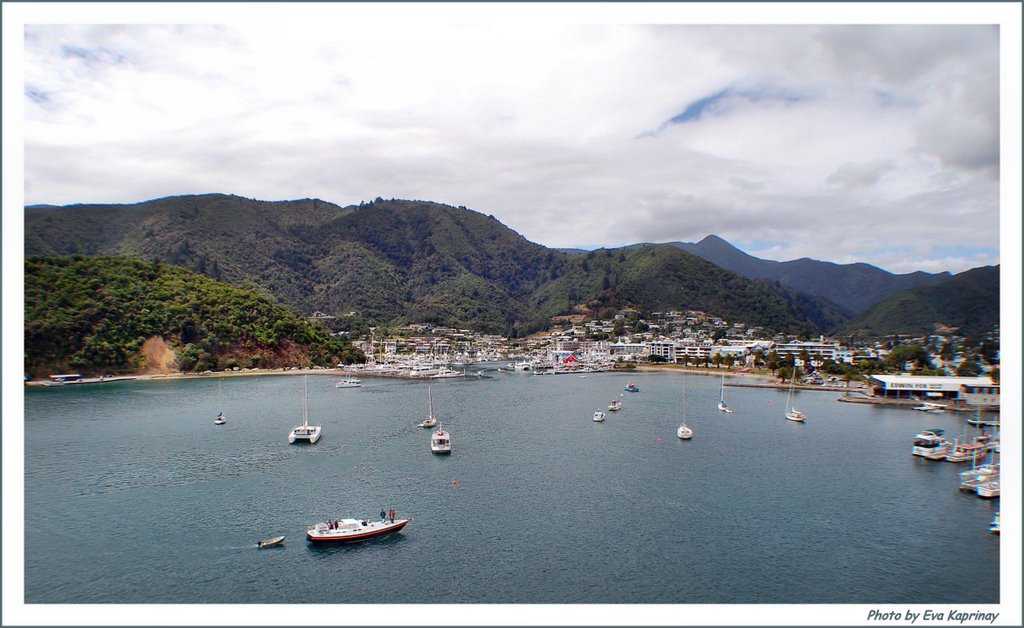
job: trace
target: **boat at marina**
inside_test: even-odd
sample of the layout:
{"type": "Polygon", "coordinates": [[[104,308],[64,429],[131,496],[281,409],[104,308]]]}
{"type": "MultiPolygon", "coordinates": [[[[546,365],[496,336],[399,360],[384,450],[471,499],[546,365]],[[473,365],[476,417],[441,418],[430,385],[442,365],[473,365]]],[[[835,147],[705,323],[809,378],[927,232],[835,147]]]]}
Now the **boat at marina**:
{"type": "Polygon", "coordinates": [[[335,383],[335,388],[353,388],[362,386],[362,381],[354,377],[350,377],[339,381],[335,383]]]}
{"type": "Polygon", "coordinates": [[[604,421],[606,415],[605,412],[599,410],[594,412],[593,417],[593,422],[600,422],[604,421]]]}
{"type": "Polygon", "coordinates": [[[984,458],[988,449],[986,444],[975,439],[971,441],[962,443],[958,440],[954,442],[952,449],[945,457],[946,461],[958,463],[960,462],[975,461],[984,458]]]}
{"type": "Polygon", "coordinates": [[[915,406],[911,409],[918,411],[927,412],[937,413],[946,411],[946,407],[942,405],[928,402],[923,402],[921,405],[915,406]]]}
{"type": "Polygon", "coordinates": [[[465,377],[465,371],[458,371],[446,366],[440,366],[436,374],[435,374],[430,377],[436,379],[447,378],[465,377]]]}
{"type": "Polygon", "coordinates": [[[307,540],[312,543],[355,543],[380,538],[397,532],[404,528],[412,519],[376,520],[343,518],[339,520],[318,523],[308,528],[306,536],[307,540]]]}
{"type": "Polygon", "coordinates": [[[288,441],[290,444],[305,442],[311,444],[315,444],[321,436],[321,425],[309,425],[308,420],[308,393],[307,376],[303,376],[304,393],[302,409],[303,419],[303,424],[293,428],[289,434],[288,441]]]}
{"type": "Polygon", "coordinates": [[[634,384],[633,382],[629,382],[625,388],[625,391],[634,393],[640,391],[639,387],[634,384]]]}
{"type": "Polygon", "coordinates": [[[432,400],[430,388],[428,385],[428,417],[418,424],[418,427],[430,428],[435,426],[437,422],[432,406],[432,400]]]}
{"type": "Polygon", "coordinates": [[[608,406],[608,411],[619,411],[622,407],[622,399],[613,399],[608,406]]]}
{"type": "Polygon", "coordinates": [[[933,428],[916,434],[913,443],[912,454],[931,459],[943,459],[952,450],[952,442],[944,438],[945,430],[937,428],[933,428]]]}
{"type": "Polygon", "coordinates": [[[433,453],[440,454],[450,454],[452,450],[450,435],[443,427],[439,427],[431,436],[430,446],[433,453]]]}
{"type": "Polygon", "coordinates": [[[976,494],[980,497],[989,499],[999,497],[1000,495],[1000,481],[997,475],[997,477],[979,484],[976,488],[976,494]]]}
{"type": "Polygon", "coordinates": [[[801,411],[796,408],[793,402],[793,395],[795,379],[792,375],[791,379],[789,391],[787,398],[785,414],[786,419],[797,422],[805,422],[806,416],[801,411]]]}
{"type": "Polygon", "coordinates": [[[994,534],[1000,534],[1000,514],[997,510],[989,526],[989,531],[994,534]]]}
{"type": "Polygon", "coordinates": [[[721,387],[720,400],[717,407],[721,411],[727,413],[733,413],[733,411],[727,404],[724,399],[724,378],[725,376],[723,372],[721,387]]]}
{"type": "Polygon", "coordinates": [[[277,536],[266,539],[260,540],[257,543],[258,548],[262,549],[268,547],[278,546],[282,544],[286,536],[282,535],[281,536],[277,536]]]}

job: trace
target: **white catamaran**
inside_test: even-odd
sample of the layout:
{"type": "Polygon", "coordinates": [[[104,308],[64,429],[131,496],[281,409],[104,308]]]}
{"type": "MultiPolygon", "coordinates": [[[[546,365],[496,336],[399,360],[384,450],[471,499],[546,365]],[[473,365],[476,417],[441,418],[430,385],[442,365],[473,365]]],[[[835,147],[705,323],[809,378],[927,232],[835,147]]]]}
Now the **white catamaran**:
{"type": "Polygon", "coordinates": [[[288,438],[288,443],[305,442],[311,444],[315,444],[319,439],[321,435],[321,425],[310,426],[308,422],[308,397],[307,376],[303,376],[304,390],[304,395],[302,408],[303,420],[303,424],[295,427],[291,431],[288,438]]]}

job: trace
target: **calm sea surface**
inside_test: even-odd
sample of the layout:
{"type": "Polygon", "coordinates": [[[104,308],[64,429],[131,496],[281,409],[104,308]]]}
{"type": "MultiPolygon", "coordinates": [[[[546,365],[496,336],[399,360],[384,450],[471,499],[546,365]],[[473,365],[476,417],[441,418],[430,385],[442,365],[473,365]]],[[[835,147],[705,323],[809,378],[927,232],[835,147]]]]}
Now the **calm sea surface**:
{"type": "Polygon", "coordinates": [[[217,378],[170,381],[139,381],[25,390],[25,597],[34,603],[998,603],[999,539],[986,531],[998,504],[956,490],[959,466],[910,456],[912,437],[923,428],[942,427],[952,436],[967,428],[963,416],[840,403],[835,392],[799,392],[797,405],[809,416],[806,425],[784,420],[784,390],[726,388],[733,415],[718,413],[719,378],[668,373],[539,376],[491,371],[478,376],[431,382],[435,412],[453,437],[451,457],[431,455],[428,430],[415,427],[427,412],[427,382],[367,378],[359,389],[335,389],[336,376],[309,376],[309,420],[323,425],[323,438],[314,446],[288,445],[287,432],[301,420],[302,376],[224,378],[220,395],[217,378]],[[313,547],[303,539],[306,526],[329,517],[376,517],[382,507],[414,520],[398,536],[354,546],[313,547]],[[622,394],[625,408],[596,424],[591,415],[622,394]],[[677,440],[685,392],[692,441],[677,440]],[[284,547],[256,550],[257,539],[286,534],[284,547]],[[622,393],[629,379],[641,386],[641,393],[622,393]],[[221,427],[211,422],[222,408],[229,422],[221,427]],[[301,595],[316,584],[316,598],[301,595]]]}

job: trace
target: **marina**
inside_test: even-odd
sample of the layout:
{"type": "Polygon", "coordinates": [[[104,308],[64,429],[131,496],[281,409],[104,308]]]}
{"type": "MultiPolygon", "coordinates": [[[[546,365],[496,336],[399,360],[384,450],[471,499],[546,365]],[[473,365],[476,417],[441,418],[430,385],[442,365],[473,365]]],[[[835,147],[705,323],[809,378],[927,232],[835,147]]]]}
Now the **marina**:
{"type": "Polygon", "coordinates": [[[648,603],[652,604],[883,603],[998,603],[999,536],[988,531],[1000,501],[956,490],[964,467],[911,454],[915,434],[941,429],[949,440],[973,438],[977,431],[954,413],[917,413],[894,407],[836,403],[835,395],[795,391],[796,404],[814,420],[800,426],[784,418],[787,390],[730,388],[731,416],[718,411],[721,379],[665,373],[595,373],[585,379],[506,375],[469,366],[472,376],[445,380],[371,379],[343,395],[335,391],[336,374],[308,377],[308,411],[325,429],[316,447],[290,447],[281,431],[292,425],[303,393],[300,378],[270,375],[223,379],[221,394],[213,378],[119,382],[97,387],[26,388],[25,594],[27,603],[296,603],[293,592],[312,581],[345,581],[347,586],[323,590],[317,603],[648,603]],[[270,534],[305,537],[311,524],[334,512],[368,515],[391,508],[416,521],[399,533],[357,544],[294,543],[257,553],[253,542],[270,534]],[[421,427],[429,386],[441,405],[445,429],[455,431],[459,446],[451,455],[433,456],[421,427]],[[629,381],[644,391],[598,429],[591,420],[594,400],[617,397],[629,381]],[[48,533],[50,520],[70,529],[93,529],[101,521],[105,533],[82,538],[48,533]],[[222,428],[211,425],[208,410],[220,396],[235,418],[222,428]],[[683,413],[681,381],[685,378],[686,422],[698,435],[688,442],[674,437],[683,413]],[[432,586],[391,588],[392,573],[399,573],[432,586]],[[629,537],[594,522],[635,521],[629,537]],[[916,557],[938,548],[958,560],[921,562],[916,557]],[[736,455],[751,441],[771,450],[772,456],[736,455]],[[144,437],[127,444],[116,436],[129,427],[144,437]],[[134,561],[124,562],[124,539],[131,539],[134,561]],[[538,537],[537,521],[558,521],[538,537]],[[243,582],[220,577],[223,573],[247,573],[243,582]],[[437,548],[459,548],[437,561],[437,548]]]}

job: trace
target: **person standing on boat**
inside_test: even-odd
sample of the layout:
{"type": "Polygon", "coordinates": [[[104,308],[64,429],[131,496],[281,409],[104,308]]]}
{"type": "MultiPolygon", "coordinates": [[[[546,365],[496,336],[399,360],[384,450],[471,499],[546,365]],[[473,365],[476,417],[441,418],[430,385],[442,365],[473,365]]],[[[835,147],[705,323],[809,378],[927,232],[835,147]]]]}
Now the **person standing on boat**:
{"type": "Polygon", "coordinates": [[[395,512],[393,508],[391,509],[390,509],[388,514],[391,523],[394,523],[395,512]]]}
{"type": "Polygon", "coordinates": [[[387,514],[383,508],[382,509],[380,513],[381,520],[383,521],[387,518],[387,514]]]}

